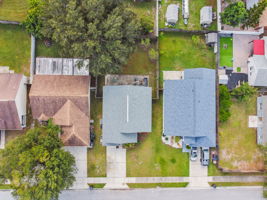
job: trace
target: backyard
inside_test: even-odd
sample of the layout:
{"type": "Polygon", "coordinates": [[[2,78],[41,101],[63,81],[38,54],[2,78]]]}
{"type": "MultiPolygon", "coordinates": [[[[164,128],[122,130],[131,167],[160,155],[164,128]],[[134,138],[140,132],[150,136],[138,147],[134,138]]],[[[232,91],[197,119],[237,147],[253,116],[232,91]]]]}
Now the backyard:
{"type": "Polygon", "coordinates": [[[94,120],[94,132],[96,136],[95,143],[94,141],[94,146],[92,149],[88,149],[87,158],[87,168],[88,170],[87,175],[90,177],[102,177],[106,176],[106,149],[100,142],[101,137],[102,133],[100,126],[100,120],[102,117],[102,100],[101,100],[94,98],[94,94],[92,92],[91,96],[91,100],[90,104],[91,110],[91,119],[94,120]]]}
{"type": "Polygon", "coordinates": [[[0,3],[0,20],[19,21],[19,22],[23,21],[26,17],[28,8],[29,5],[28,0],[1,0],[0,3]]]}
{"type": "Polygon", "coordinates": [[[59,51],[59,47],[58,45],[53,43],[52,46],[49,47],[45,46],[44,41],[40,40],[37,40],[36,45],[36,57],[61,57],[59,51]]]}
{"type": "Polygon", "coordinates": [[[256,143],[256,133],[255,129],[248,128],[248,119],[249,115],[256,115],[256,96],[253,96],[246,102],[241,103],[233,100],[233,103],[230,110],[231,112],[231,116],[227,122],[220,124],[219,129],[219,166],[225,170],[230,171],[249,172],[260,171],[264,170],[263,155],[256,143]]]}
{"type": "Polygon", "coordinates": [[[153,103],[152,128],[152,132],[142,136],[140,142],[133,148],[127,150],[127,176],[132,177],[140,177],[163,176],[189,176],[189,158],[187,153],[182,153],[181,149],[176,149],[166,145],[162,143],[161,137],[162,133],[162,95],[160,95],[160,100],[154,101],[153,103]]]}
{"type": "Polygon", "coordinates": [[[30,37],[20,26],[14,25],[0,25],[0,66],[8,66],[13,70],[18,73],[24,73],[25,75],[29,75],[30,65],[30,47],[31,49],[30,41],[30,37]]]}
{"type": "MultiPolygon", "coordinates": [[[[200,1],[189,0],[189,18],[188,23],[186,26],[184,23],[182,13],[182,0],[162,0],[161,2],[161,6],[159,16],[159,24],[160,28],[163,28],[167,26],[165,26],[166,18],[165,18],[167,7],[168,5],[173,3],[175,4],[179,4],[179,14],[178,21],[175,27],[175,28],[179,29],[190,30],[201,30],[203,29],[200,24],[200,9],[205,6],[212,6],[213,12],[216,12],[217,8],[217,5],[216,0],[198,0],[200,1]]],[[[217,30],[217,22],[216,19],[208,29],[211,30],[217,30]]]]}
{"type": "MultiPolygon", "coordinates": [[[[215,68],[215,55],[212,48],[208,47],[205,43],[204,36],[200,35],[200,36],[188,34],[176,33],[165,33],[161,32],[160,35],[159,45],[160,51],[160,71],[177,70],[183,70],[189,68],[215,68]]],[[[161,74],[161,81],[162,79],[162,72],[161,74]]]]}
{"type": "Polygon", "coordinates": [[[224,66],[231,67],[233,66],[233,38],[231,37],[221,37],[220,40],[220,66],[224,66]]]}

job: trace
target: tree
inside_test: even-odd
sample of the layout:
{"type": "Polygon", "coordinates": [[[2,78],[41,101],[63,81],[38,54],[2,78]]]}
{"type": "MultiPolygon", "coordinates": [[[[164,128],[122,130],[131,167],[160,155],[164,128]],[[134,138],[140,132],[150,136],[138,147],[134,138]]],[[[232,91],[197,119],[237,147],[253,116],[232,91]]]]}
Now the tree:
{"type": "Polygon", "coordinates": [[[27,31],[27,32],[31,34],[37,38],[42,38],[41,30],[42,24],[41,16],[42,14],[42,9],[43,1],[41,0],[30,0],[29,2],[30,6],[29,10],[28,10],[26,19],[22,24],[25,28],[27,31]]]}
{"type": "Polygon", "coordinates": [[[221,17],[221,22],[224,24],[229,25],[235,27],[239,25],[244,23],[246,20],[248,16],[248,13],[246,9],[245,5],[243,1],[237,1],[239,2],[232,3],[228,5],[222,13],[220,13],[221,17]]]}
{"type": "Polygon", "coordinates": [[[231,95],[237,99],[237,100],[242,101],[246,101],[252,96],[256,94],[257,90],[256,88],[249,86],[249,84],[247,83],[243,83],[241,86],[234,89],[231,94],[233,94],[231,95]]]}
{"type": "Polygon", "coordinates": [[[263,12],[267,6],[267,0],[262,0],[257,3],[259,4],[256,4],[251,8],[248,10],[248,16],[249,16],[246,21],[244,25],[247,27],[255,27],[259,24],[259,20],[263,12]]]}
{"type": "Polygon", "coordinates": [[[60,0],[47,0],[44,7],[43,16],[43,27],[42,31],[43,35],[55,41],[60,47],[61,53],[65,56],[82,58],[86,59],[90,59],[90,72],[95,75],[111,73],[118,73],[122,65],[126,63],[129,56],[133,51],[135,47],[135,41],[139,38],[141,29],[140,23],[135,14],[124,7],[125,5],[122,0],[60,0]]]}
{"type": "Polygon", "coordinates": [[[232,106],[231,96],[229,91],[227,87],[223,85],[222,84],[219,88],[219,121],[222,122],[226,122],[229,118],[231,115],[230,110],[231,104],[232,106]]]}
{"type": "Polygon", "coordinates": [[[58,135],[60,130],[59,127],[54,125],[49,121],[48,126],[38,127],[28,130],[26,134],[18,137],[9,143],[7,145],[5,149],[0,152],[0,175],[3,179],[11,181],[11,186],[14,190],[13,195],[22,200],[45,200],[58,199],[60,191],[71,186],[75,179],[73,174],[76,170],[74,157],[68,152],[64,151],[62,148],[62,143],[58,135]]]}

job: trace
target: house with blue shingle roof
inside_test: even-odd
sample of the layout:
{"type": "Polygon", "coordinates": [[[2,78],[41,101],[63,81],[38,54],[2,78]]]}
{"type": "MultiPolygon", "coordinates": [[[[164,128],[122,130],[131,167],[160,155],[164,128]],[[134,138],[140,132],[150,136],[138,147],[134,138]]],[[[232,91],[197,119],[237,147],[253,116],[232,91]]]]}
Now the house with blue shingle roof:
{"type": "Polygon", "coordinates": [[[103,86],[103,131],[102,144],[106,146],[116,146],[129,143],[137,143],[138,139],[138,133],[147,132],[151,132],[152,122],[152,87],[139,86],[127,85],[116,86],[103,86]]]}
{"type": "Polygon", "coordinates": [[[186,146],[195,147],[216,147],[216,73],[214,69],[198,68],[196,69],[187,69],[184,71],[182,79],[178,79],[164,80],[163,105],[163,134],[167,136],[178,136],[182,137],[183,145],[183,150],[186,151],[186,146]]]}

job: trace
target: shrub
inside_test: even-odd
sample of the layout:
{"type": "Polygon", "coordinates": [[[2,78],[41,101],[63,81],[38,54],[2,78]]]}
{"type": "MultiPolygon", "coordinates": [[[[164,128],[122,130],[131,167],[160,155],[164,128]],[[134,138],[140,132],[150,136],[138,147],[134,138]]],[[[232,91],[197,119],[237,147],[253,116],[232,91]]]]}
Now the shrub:
{"type": "Polygon", "coordinates": [[[141,40],[141,44],[144,48],[148,49],[146,48],[149,48],[150,44],[150,39],[148,38],[143,39],[141,40]]]}
{"type": "Polygon", "coordinates": [[[137,143],[126,143],[128,144],[123,144],[123,147],[127,149],[132,148],[134,148],[135,147],[137,143]]]}
{"type": "Polygon", "coordinates": [[[143,34],[150,34],[148,33],[153,32],[154,24],[155,23],[148,18],[141,18],[140,21],[142,29],[143,34]]]}
{"type": "Polygon", "coordinates": [[[158,58],[158,52],[153,48],[151,48],[148,53],[149,54],[149,58],[153,61],[157,60],[158,58]]]}
{"type": "Polygon", "coordinates": [[[22,26],[24,26],[28,33],[29,33],[37,38],[41,38],[43,37],[41,33],[42,24],[41,17],[42,11],[42,7],[43,3],[42,0],[30,0],[29,3],[30,3],[30,7],[27,13],[27,15],[26,19],[22,24],[22,26]]]}
{"type": "Polygon", "coordinates": [[[239,87],[234,89],[231,94],[232,94],[232,96],[236,98],[239,101],[246,101],[252,96],[256,94],[257,90],[257,89],[248,85],[248,83],[244,83],[239,87]]]}
{"type": "Polygon", "coordinates": [[[231,116],[230,109],[232,103],[231,98],[231,97],[230,93],[228,89],[225,85],[221,85],[219,88],[219,121],[222,122],[226,122],[229,118],[231,116]]]}

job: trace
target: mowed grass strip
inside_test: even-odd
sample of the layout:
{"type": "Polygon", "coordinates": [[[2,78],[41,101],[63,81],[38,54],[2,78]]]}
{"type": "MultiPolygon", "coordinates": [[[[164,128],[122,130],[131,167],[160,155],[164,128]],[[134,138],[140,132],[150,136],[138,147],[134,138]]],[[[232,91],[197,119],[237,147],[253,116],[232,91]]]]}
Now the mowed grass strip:
{"type": "Polygon", "coordinates": [[[180,149],[176,149],[162,143],[161,137],[162,135],[162,95],[160,95],[160,100],[154,101],[153,104],[152,132],[147,134],[139,143],[136,147],[127,150],[127,176],[132,177],[138,177],[171,176],[189,176],[189,157],[187,153],[183,153],[180,149]]]}
{"type": "Polygon", "coordinates": [[[94,144],[94,146],[92,149],[88,149],[87,158],[87,162],[88,174],[87,172],[88,177],[105,177],[106,175],[106,147],[102,146],[100,142],[102,131],[100,127],[100,119],[102,119],[102,100],[101,100],[94,98],[95,93],[91,93],[91,100],[90,104],[91,112],[91,119],[94,120],[94,132],[96,136],[94,144]]]}
{"type": "Polygon", "coordinates": [[[233,66],[233,38],[231,37],[221,37],[220,40],[220,66],[224,66],[231,67],[233,66]]]}
{"type": "Polygon", "coordinates": [[[30,67],[30,52],[31,44],[30,37],[22,27],[15,25],[0,25],[0,66],[8,66],[13,70],[18,73],[23,73],[27,75],[29,75],[30,67]]]}
{"type": "Polygon", "coordinates": [[[187,187],[188,183],[189,182],[183,182],[179,183],[128,183],[129,188],[149,188],[164,187],[187,187]]]}
{"type": "Polygon", "coordinates": [[[231,107],[231,116],[227,122],[220,124],[219,129],[219,166],[225,170],[233,170],[245,172],[249,172],[260,171],[264,170],[263,154],[260,149],[256,142],[256,130],[248,127],[248,121],[249,115],[256,115],[256,96],[252,96],[247,102],[241,102],[234,101],[231,107]]]}
{"type": "Polygon", "coordinates": [[[0,0],[0,20],[16,21],[21,22],[25,20],[27,13],[28,7],[29,9],[29,4],[28,0],[0,0]]]}

